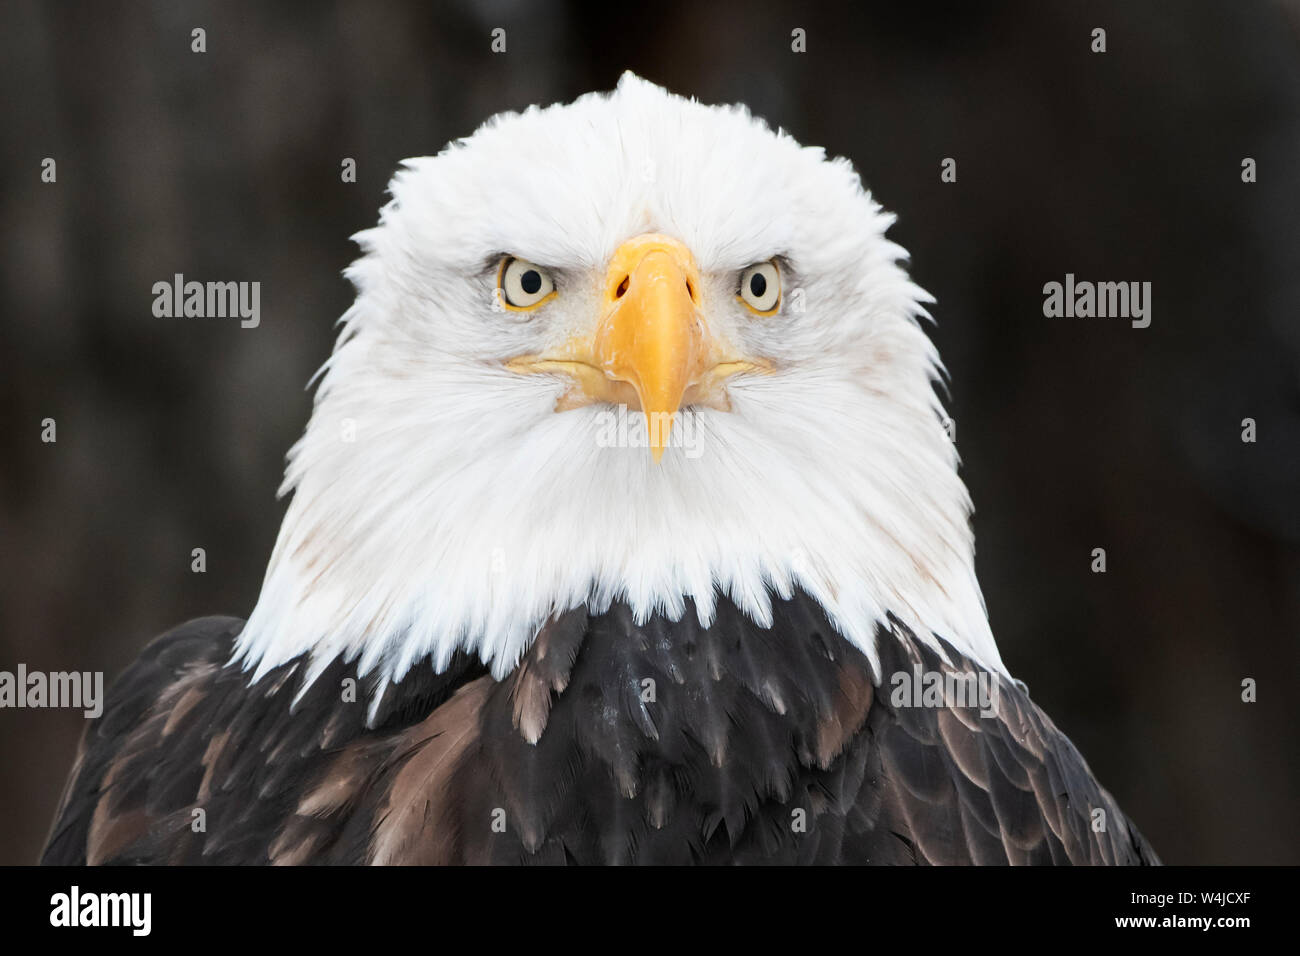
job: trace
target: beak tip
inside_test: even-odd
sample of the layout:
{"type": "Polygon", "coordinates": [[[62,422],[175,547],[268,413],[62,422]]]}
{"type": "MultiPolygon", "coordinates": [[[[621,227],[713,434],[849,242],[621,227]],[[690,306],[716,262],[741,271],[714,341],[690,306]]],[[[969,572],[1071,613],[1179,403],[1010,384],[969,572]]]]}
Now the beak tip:
{"type": "Polygon", "coordinates": [[[647,411],[645,414],[648,444],[654,465],[660,464],[665,451],[668,446],[675,416],[674,412],[660,411],[647,411]]]}

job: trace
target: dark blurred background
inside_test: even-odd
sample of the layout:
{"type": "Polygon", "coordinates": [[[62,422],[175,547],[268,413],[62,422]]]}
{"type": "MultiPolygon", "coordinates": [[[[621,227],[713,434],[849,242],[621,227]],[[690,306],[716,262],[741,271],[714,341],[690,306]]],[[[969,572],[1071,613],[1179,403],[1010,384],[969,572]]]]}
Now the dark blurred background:
{"type": "MultiPolygon", "coordinates": [[[[283,510],[274,497],[286,452],[309,417],[308,379],[325,358],[352,292],[339,273],[355,254],[347,236],[374,223],[395,163],[470,132],[490,114],[612,87],[625,68],[708,102],[744,101],[772,124],[853,160],[878,199],[901,217],[890,234],[912,252],[915,278],[937,297],[935,337],[952,375],[950,408],[977,512],[978,568],[1002,653],[1169,863],[1300,862],[1300,648],[1300,8],[1288,2],[895,3],[810,6],[795,2],[604,4],[549,3],[5,3],[0,33],[3,138],[0,369],[0,669],[104,670],[111,680],[152,636],[194,615],[250,612],[283,510]],[[174,275],[262,282],[262,324],[154,318],[151,286],[174,275]],[[1082,279],[1152,281],[1152,326],[1136,331],[1125,320],[1045,319],[1042,286],[1070,272],[1082,279]],[[40,182],[42,158],[57,159],[57,184],[40,182]],[[207,549],[207,574],[190,572],[192,548],[207,549]],[[57,419],[57,445],[40,442],[43,418],[57,419]],[[1090,573],[1094,547],[1107,549],[1108,573],[1090,573]],[[357,183],[340,182],[342,158],[357,159],[357,183]],[[1244,417],[1258,421],[1258,443],[1240,441],[1244,417]],[[957,183],[940,182],[943,158],[957,159],[957,183]],[[1257,160],[1258,183],[1242,183],[1242,158],[1257,160]],[[1245,677],[1258,680],[1258,703],[1240,701],[1245,677]],[[1107,30],[1107,53],[1090,52],[1094,27],[1107,30]],[[190,52],[193,28],[206,29],[207,53],[190,52]],[[490,52],[493,28],[507,30],[507,52],[490,52]],[[807,53],[791,52],[792,29],[807,30],[807,53]]],[[[0,710],[0,863],[35,861],[84,721],[76,711],[0,710]]]]}

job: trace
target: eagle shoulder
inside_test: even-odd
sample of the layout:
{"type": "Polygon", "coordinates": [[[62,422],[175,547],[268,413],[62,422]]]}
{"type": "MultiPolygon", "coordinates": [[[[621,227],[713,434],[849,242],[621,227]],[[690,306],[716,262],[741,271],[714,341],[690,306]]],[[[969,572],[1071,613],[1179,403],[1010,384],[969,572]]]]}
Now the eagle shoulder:
{"type": "Polygon", "coordinates": [[[211,678],[230,658],[233,640],[245,623],[239,618],[214,616],[191,620],[152,640],[133,663],[112,683],[101,717],[86,724],[74,764],[64,788],[41,860],[42,864],[73,865],[105,862],[148,829],[151,822],[152,790],[166,779],[140,759],[174,732],[178,721],[210,689],[211,678]]]}
{"type": "Polygon", "coordinates": [[[853,814],[863,834],[883,823],[906,844],[914,862],[940,864],[1008,864],[1140,865],[1160,862],[1150,846],[1093,774],[1081,754],[1019,683],[984,670],[941,638],[929,647],[898,622],[892,620],[890,640],[880,642],[885,675],[920,673],[989,680],[995,705],[986,711],[945,701],[939,706],[893,706],[889,694],[883,692],[866,728],[879,770],[880,810],[875,819],[865,819],[864,810],[875,802],[860,801],[853,814]]]}
{"type": "Polygon", "coordinates": [[[375,778],[382,778],[406,727],[424,720],[463,685],[486,673],[479,663],[459,654],[442,673],[417,668],[402,681],[380,688],[343,661],[335,661],[304,689],[300,659],[276,668],[256,682],[232,660],[234,643],[245,622],[232,617],[208,617],[187,622],[151,642],[111,687],[101,717],[87,726],[40,862],[67,865],[115,863],[178,864],[237,864],[366,861],[370,835],[353,818],[368,815],[375,778]],[[375,693],[382,695],[372,714],[367,715],[375,693]]]}

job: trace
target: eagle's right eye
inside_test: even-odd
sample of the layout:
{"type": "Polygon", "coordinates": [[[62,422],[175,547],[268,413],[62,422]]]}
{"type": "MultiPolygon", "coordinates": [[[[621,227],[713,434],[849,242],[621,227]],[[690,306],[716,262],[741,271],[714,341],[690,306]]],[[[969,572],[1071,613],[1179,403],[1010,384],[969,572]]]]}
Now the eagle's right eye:
{"type": "Polygon", "coordinates": [[[514,257],[506,257],[502,261],[498,274],[498,292],[503,305],[508,309],[519,311],[529,311],[538,307],[555,294],[554,282],[546,270],[526,260],[514,257]]]}

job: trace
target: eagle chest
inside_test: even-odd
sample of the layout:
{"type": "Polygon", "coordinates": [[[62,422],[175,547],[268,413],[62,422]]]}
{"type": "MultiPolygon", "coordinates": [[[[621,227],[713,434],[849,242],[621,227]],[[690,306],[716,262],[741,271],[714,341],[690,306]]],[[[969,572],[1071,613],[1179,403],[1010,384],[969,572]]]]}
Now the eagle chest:
{"type": "Polygon", "coordinates": [[[600,616],[574,610],[548,624],[514,672],[499,683],[484,675],[466,685],[427,719],[404,732],[410,744],[390,783],[390,808],[378,829],[377,844],[384,862],[682,862],[744,859],[796,862],[824,853],[857,800],[869,761],[851,759],[854,739],[864,727],[874,696],[867,660],[838,636],[810,601],[781,602],[772,627],[764,629],[725,604],[709,627],[700,626],[692,609],[676,622],[657,617],[639,624],[618,604],[600,616]],[[450,843],[436,831],[455,832],[450,843]]]}

